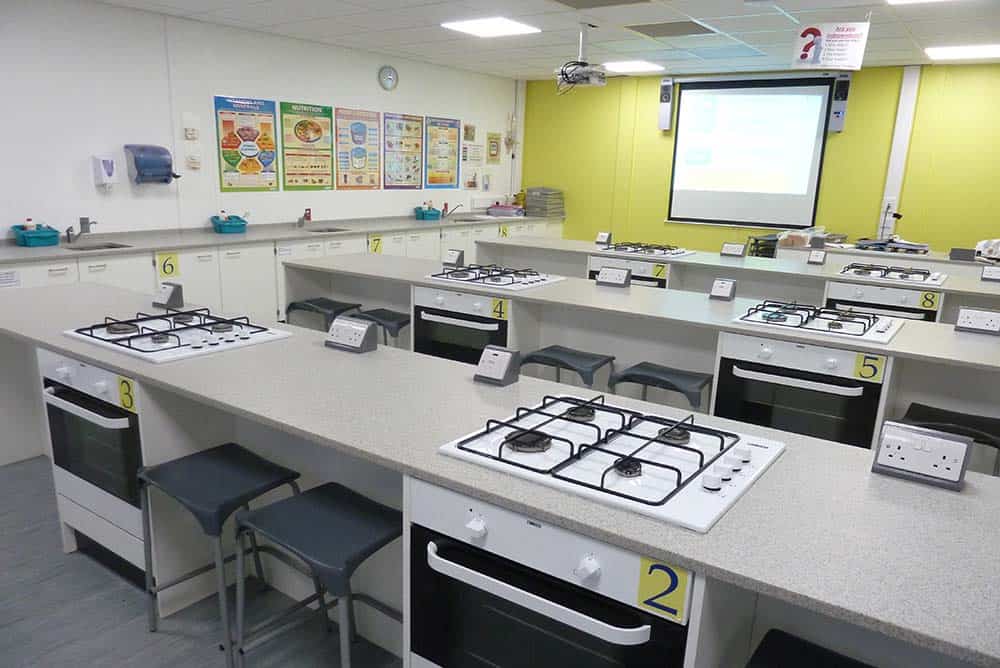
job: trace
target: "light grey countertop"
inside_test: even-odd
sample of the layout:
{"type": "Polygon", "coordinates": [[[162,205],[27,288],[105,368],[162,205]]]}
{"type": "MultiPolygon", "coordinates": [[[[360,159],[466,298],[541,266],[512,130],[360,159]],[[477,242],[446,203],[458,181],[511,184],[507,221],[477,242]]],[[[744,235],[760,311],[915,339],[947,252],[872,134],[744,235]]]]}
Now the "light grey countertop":
{"type": "Polygon", "coordinates": [[[161,250],[175,250],[213,246],[223,246],[284,241],[329,239],[360,234],[431,230],[465,226],[515,224],[519,222],[559,222],[559,220],[529,217],[503,218],[494,217],[472,221],[463,219],[478,214],[461,212],[441,221],[419,221],[411,217],[385,217],[361,219],[313,221],[301,228],[292,223],[248,225],[246,233],[232,234],[217,234],[209,227],[153,230],[140,232],[96,233],[86,235],[68,245],[63,234],[59,246],[35,247],[19,247],[9,240],[0,243],[0,264],[59,261],[70,258],[133,254],[161,250]],[[86,251],[75,250],[74,245],[78,246],[103,243],[125,244],[127,248],[86,251]],[[338,232],[311,232],[321,228],[344,228],[338,232]]]}
{"type": "Polygon", "coordinates": [[[441,271],[441,264],[430,260],[359,254],[302,260],[286,261],[285,266],[295,269],[409,283],[414,285],[505,296],[517,301],[558,307],[586,309],[628,317],[650,318],[684,325],[853,350],[974,368],[1000,369],[1000,337],[955,331],[953,325],[908,320],[889,344],[880,344],[786,328],[757,326],[733,321],[761,300],[739,297],[730,302],[709,299],[705,294],[680,290],[658,290],[639,286],[627,289],[597,286],[592,280],[569,277],[557,283],[517,292],[507,292],[450,283],[427,278],[432,273],[441,271]]]}
{"type": "MultiPolygon", "coordinates": [[[[786,441],[788,450],[708,534],[699,534],[437,453],[439,445],[482,427],[486,420],[512,414],[518,406],[535,404],[545,395],[581,390],[526,376],[506,389],[473,383],[471,366],[385,347],[362,356],[325,349],[322,333],[291,327],[291,338],[199,358],[157,365],[67,337],[60,332],[113,314],[121,316],[150,307],[150,297],[103,286],[83,284],[0,292],[0,333],[100,366],[158,388],[529,515],[654,558],[662,560],[983,666],[1000,666],[1000,567],[1000,480],[970,472],[964,492],[956,493],[870,473],[870,451],[715,418],[699,418],[722,428],[786,441]]],[[[682,411],[615,396],[611,400],[630,408],[682,418],[682,411]]]]}

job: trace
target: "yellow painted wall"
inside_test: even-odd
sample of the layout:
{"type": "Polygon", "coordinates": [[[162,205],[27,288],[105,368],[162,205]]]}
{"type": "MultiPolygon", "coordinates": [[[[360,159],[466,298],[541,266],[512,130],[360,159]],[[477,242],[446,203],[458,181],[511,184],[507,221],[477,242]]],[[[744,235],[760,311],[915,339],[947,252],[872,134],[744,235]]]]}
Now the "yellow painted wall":
{"type": "MultiPolygon", "coordinates": [[[[666,215],[674,134],[657,129],[658,77],[614,77],[605,88],[579,88],[557,97],[553,81],[529,81],[526,104],[523,186],[553,186],[565,191],[567,211],[565,237],[590,240],[600,230],[612,230],[616,238],[672,243],[696,249],[717,250],[723,241],[739,240],[767,230],[663,222],[666,215]]],[[[959,66],[925,68],[918,104],[910,166],[899,208],[905,217],[898,231],[909,239],[930,241],[939,251],[990,236],[1000,236],[1000,230],[985,233],[991,206],[979,208],[965,202],[988,192],[994,212],[1000,196],[995,185],[1000,175],[1000,159],[989,150],[1000,145],[995,109],[1000,101],[1000,65],[979,67],[959,66]],[[961,219],[941,213],[957,207],[976,221],[964,228],[935,225],[933,233],[918,227],[917,220],[961,219]],[[955,108],[976,105],[975,110],[965,109],[957,120],[955,108]],[[947,135],[937,128],[951,118],[947,135]]],[[[902,67],[866,68],[854,75],[845,133],[828,136],[816,223],[854,238],[875,234],[895,120],[902,67]]]]}

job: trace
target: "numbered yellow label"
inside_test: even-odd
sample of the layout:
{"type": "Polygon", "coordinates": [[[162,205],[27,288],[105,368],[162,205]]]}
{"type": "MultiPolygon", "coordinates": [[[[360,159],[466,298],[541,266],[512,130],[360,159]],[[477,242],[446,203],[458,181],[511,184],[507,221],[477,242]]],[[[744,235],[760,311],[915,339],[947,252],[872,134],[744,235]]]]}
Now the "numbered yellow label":
{"type": "Polygon", "coordinates": [[[382,254],[383,250],[383,241],[381,236],[377,235],[371,235],[369,238],[369,249],[371,253],[376,254],[382,254]]]}
{"type": "Polygon", "coordinates": [[[122,376],[118,376],[118,387],[119,405],[125,410],[136,413],[135,385],[133,380],[122,376]]]}
{"type": "Polygon", "coordinates": [[[669,619],[684,623],[687,618],[687,608],[690,598],[691,575],[689,571],[644,557],[641,561],[637,593],[637,605],[648,612],[669,619]]]}
{"type": "Polygon", "coordinates": [[[662,278],[666,276],[666,264],[654,264],[652,273],[653,277],[658,278],[662,278]]]}
{"type": "Polygon", "coordinates": [[[509,231],[509,225],[500,225],[499,230],[499,236],[502,238],[507,238],[510,236],[509,231]]]}
{"type": "Polygon", "coordinates": [[[881,383],[883,379],[886,358],[880,355],[857,353],[854,371],[854,377],[863,380],[881,383]]]}
{"type": "Polygon", "coordinates": [[[941,294],[933,292],[922,292],[920,303],[921,307],[928,310],[937,311],[939,307],[941,294]]]}
{"type": "Polygon", "coordinates": [[[180,267],[179,258],[176,253],[156,253],[155,258],[159,279],[179,278],[180,274],[180,267]]]}
{"type": "Polygon", "coordinates": [[[491,305],[491,312],[494,318],[507,321],[509,313],[509,300],[504,299],[494,298],[491,305]]]}

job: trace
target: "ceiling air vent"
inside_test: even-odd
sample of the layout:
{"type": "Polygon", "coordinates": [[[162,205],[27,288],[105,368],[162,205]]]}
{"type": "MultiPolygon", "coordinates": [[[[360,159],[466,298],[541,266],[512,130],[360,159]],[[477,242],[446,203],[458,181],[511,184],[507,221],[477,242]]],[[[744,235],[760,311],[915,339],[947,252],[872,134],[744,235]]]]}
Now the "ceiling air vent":
{"type": "Polygon", "coordinates": [[[556,0],[561,4],[580,10],[609,7],[617,6],[641,4],[647,4],[648,0],[556,0]]]}
{"type": "Polygon", "coordinates": [[[707,34],[714,33],[715,31],[700,24],[693,21],[678,21],[672,22],[636,25],[626,26],[627,29],[634,31],[646,36],[656,38],[676,37],[707,34]]]}

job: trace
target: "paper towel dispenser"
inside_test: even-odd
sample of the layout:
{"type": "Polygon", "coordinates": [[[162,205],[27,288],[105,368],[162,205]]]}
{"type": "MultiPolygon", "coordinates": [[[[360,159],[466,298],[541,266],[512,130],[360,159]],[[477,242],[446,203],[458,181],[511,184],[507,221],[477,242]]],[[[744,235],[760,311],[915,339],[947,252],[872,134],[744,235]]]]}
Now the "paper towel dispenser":
{"type": "Polygon", "coordinates": [[[152,145],[141,145],[131,144],[124,146],[128,159],[128,165],[130,177],[136,184],[153,183],[169,183],[176,178],[180,178],[179,174],[174,173],[172,169],[172,155],[166,148],[152,145]]]}

